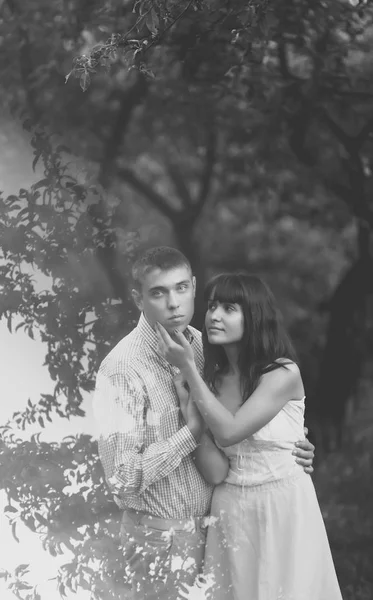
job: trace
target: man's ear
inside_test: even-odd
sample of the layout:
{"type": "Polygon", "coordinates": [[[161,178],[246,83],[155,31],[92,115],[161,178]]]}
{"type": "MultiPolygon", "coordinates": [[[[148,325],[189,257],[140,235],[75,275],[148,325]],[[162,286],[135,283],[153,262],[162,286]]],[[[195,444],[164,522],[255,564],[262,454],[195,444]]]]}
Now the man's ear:
{"type": "Polygon", "coordinates": [[[196,293],[196,278],[194,275],[192,278],[193,293],[193,297],[195,297],[196,293]]]}
{"type": "Polygon", "coordinates": [[[143,306],[142,293],[135,289],[132,289],[131,292],[132,298],[135,304],[141,313],[143,310],[143,306]]]}

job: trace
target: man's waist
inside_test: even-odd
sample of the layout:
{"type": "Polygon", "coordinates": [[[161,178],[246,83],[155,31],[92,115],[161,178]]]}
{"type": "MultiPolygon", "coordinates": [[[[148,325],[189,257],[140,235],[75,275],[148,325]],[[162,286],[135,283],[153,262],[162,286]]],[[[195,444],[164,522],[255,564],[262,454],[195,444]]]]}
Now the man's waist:
{"type": "Polygon", "coordinates": [[[141,511],[133,509],[124,509],[124,516],[128,517],[137,524],[145,526],[150,528],[164,531],[168,531],[172,529],[175,531],[179,531],[192,532],[198,529],[203,529],[207,527],[208,523],[208,516],[193,516],[182,519],[164,518],[141,511]]]}

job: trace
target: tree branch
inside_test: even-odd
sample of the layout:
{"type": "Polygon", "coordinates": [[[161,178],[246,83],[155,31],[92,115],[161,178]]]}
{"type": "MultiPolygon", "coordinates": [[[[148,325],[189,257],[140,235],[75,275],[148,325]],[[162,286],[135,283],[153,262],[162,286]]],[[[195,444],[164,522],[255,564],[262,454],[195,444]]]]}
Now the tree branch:
{"type": "Polygon", "coordinates": [[[30,77],[34,70],[34,66],[32,60],[32,44],[31,44],[27,29],[22,23],[22,15],[16,0],[7,0],[7,4],[12,15],[16,22],[16,27],[19,37],[19,58],[20,70],[27,102],[28,107],[35,120],[38,121],[40,117],[40,111],[37,105],[37,100],[35,92],[30,82],[30,77]]]}
{"type": "Polygon", "coordinates": [[[330,99],[331,96],[346,97],[354,101],[365,100],[373,100],[373,93],[363,91],[355,90],[347,90],[339,89],[334,85],[327,85],[323,84],[321,91],[322,91],[325,98],[330,99]]]}
{"type": "Polygon", "coordinates": [[[166,199],[155,190],[147,183],[138,178],[134,171],[128,168],[122,167],[117,170],[118,176],[126,183],[152,203],[155,208],[172,221],[173,221],[180,211],[173,209],[168,203],[166,199]]]}
{"type": "Polygon", "coordinates": [[[171,160],[167,162],[166,167],[169,176],[177,192],[184,204],[186,208],[191,207],[192,205],[192,200],[190,192],[180,171],[176,163],[171,160]]]}
{"type": "Polygon", "coordinates": [[[216,137],[214,124],[211,124],[208,133],[206,148],[206,152],[204,168],[202,174],[199,192],[196,200],[194,214],[194,220],[196,220],[200,214],[205,204],[208,197],[211,186],[212,179],[216,157],[216,137]]]}
{"type": "Polygon", "coordinates": [[[369,135],[373,130],[373,115],[362,128],[358,135],[356,136],[356,140],[358,149],[362,148],[361,147],[369,136],[369,135]]]}
{"type": "Polygon", "coordinates": [[[351,189],[342,184],[332,181],[326,177],[323,177],[323,185],[333,193],[345,201],[345,203],[351,207],[352,202],[352,194],[351,189]]]}
{"type": "Polygon", "coordinates": [[[302,80],[292,73],[290,70],[287,58],[287,53],[285,39],[281,39],[278,44],[278,55],[280,70],[282,75],[285,80],[297,81],[301,82],[302,80]]]}
{"type": "Polygon", "coordinates": [[[328,126],[330,130],[339,140],[344,147],[350,152],[352,151],[354,142],[354,138],[350,137],[330,116],[325,109],[321,108],[319,110],[319,114],[321,118],[328,126]]]}

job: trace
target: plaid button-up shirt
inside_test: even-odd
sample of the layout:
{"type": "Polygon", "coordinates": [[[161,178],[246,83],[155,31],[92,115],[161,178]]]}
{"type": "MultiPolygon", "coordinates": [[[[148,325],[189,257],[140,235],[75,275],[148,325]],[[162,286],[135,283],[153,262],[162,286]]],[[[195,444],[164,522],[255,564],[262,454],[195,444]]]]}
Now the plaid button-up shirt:
{"type": "MultiPolygon", "coordinates": [[[[94,401],[94,413],[99,429],[99,453],[107,482],[119,507],[123,509],[131,508],[164,518],[183,519],[207,514],[210,507],[212,488],[203,478],[194,464],[191,453],[196,447],[196,442],[181,414],[173,378],[179,371],[165,360],[158,351],[157,335],[142,314],[135,329],[118,343],[101,364],[97,377],[94,401]]],[[[200,331],[188,326],[186,333],[194,351],[197,366],[202,369],[203,357],[200,331]]]]}

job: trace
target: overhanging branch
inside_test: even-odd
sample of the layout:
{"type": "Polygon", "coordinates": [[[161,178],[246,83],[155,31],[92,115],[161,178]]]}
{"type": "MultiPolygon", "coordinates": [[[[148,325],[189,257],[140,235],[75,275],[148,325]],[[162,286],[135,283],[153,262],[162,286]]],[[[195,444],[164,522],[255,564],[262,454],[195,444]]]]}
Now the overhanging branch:
{"type": "Polygon", "coordinates": [[[136,191],[145,197],[158,210],[166,217],[173,221],[179,212],[170,206],[165,198],[155,190],[147,183],[139,178],[134,171],[128,168],[122,167],[117,169],[117,175],[126,183],[136,191]]]}

